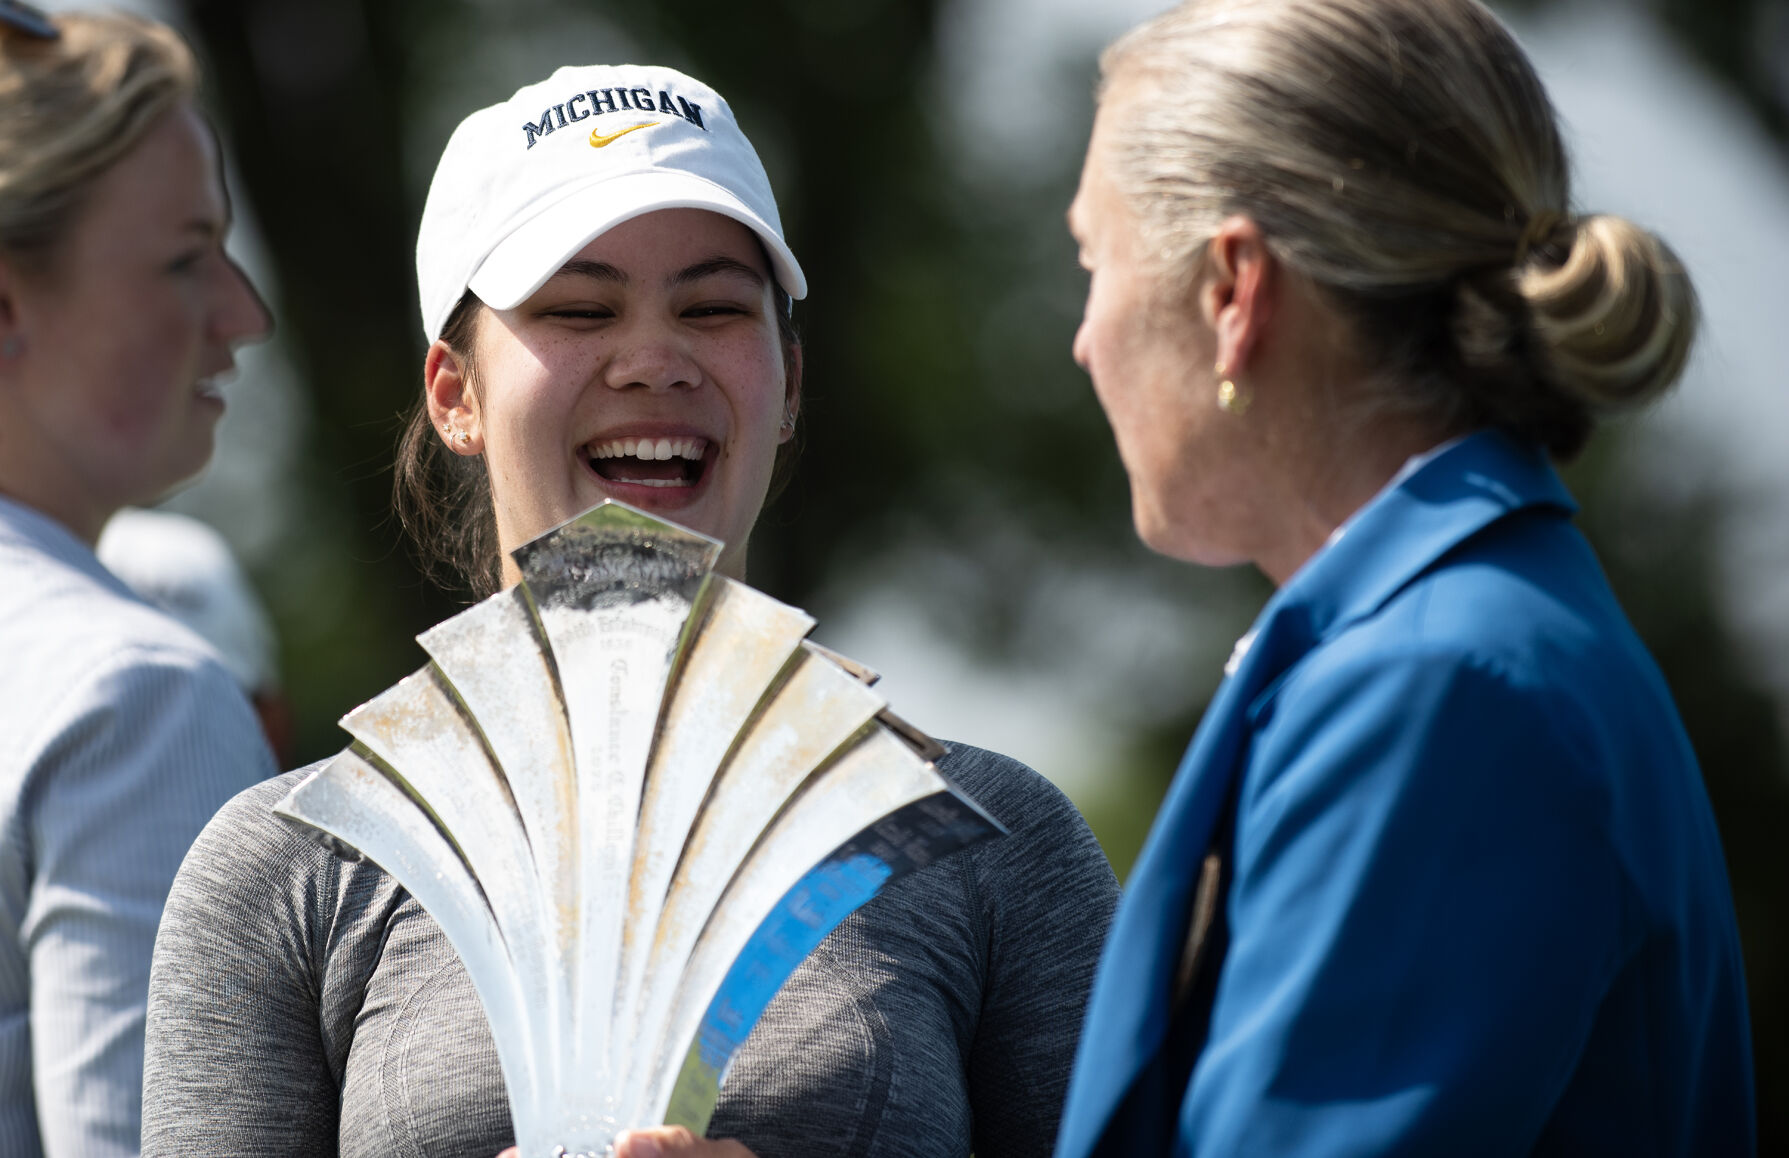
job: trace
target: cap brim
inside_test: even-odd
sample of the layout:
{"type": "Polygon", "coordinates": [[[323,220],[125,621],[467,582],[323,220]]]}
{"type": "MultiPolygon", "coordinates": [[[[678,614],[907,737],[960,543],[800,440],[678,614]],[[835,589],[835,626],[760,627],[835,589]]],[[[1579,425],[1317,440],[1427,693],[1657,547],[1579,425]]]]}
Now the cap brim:
{"type": "Polygon", "coordinates": [[[528,299],[586,245],[610,229],[633,218],[663,209],[686,208],[710,210],[741,222],[757,234],[769,254],[778,283],[794,300],[806,297],[806,280],[791,251],[773,228],[723,187],[683,172],[646,171],[612,177],[576,191],[542,209],[497,244],[468,281],[467,287],[492,309],[511,309],[528,299]]]}

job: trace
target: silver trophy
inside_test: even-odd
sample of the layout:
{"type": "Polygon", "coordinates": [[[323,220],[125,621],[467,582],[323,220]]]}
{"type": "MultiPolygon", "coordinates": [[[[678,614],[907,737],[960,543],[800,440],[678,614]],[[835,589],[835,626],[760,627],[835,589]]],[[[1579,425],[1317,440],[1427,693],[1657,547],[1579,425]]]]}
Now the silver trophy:
{"type": "Polygon", "coordinates": [[[491,1025],[523,1158],[607,1154],[622,1128],[669,1122],[704,1132],[729,1061],[789,974],[835,926],[892,878],[1002,830],[930,763],[943,749],[888,713],[868,671],[807,641],[811,617],[712,571],[721,543],[616,502],[605,502],[513,552],[524,580],[419,636],[431,664],[343,718],[354,744],[296,787],[275,810],[384,868],[433,915],[465,964],[491,1025]]]}

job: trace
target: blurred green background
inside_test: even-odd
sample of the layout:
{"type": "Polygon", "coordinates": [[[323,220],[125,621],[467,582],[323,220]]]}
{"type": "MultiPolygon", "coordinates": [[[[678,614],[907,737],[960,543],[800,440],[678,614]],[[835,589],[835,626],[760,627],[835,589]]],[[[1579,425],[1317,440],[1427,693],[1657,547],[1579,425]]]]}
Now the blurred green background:
{"type": "MultiPolygon", "coordinates": [[[[463,602],[422,582],[389,514],[390,463],[402,413],[417,393],[422,352],[411,263],[415,224],[434,160],[454,122],[561,64],[644,59],[685,68],[723,91],[764,156],[814,292],[796,313],[808,348],[803,453],[796,481],[755,533],[753,583],[820,614],[822,639],[887,672],[894,705],[930,731],[1016,753],[1059,781],[1081,805],[1122,876],[1233,642],[1268,592],[1250,571],[1198,571],[1149,556],[1130,532],[1126,487],[1099,410],[1067,352],[1085,286],[1062,223],[1088,127],[1097,46],[1162,3],[1133,0],[1101,6],[1042,0],[688,0],[676,4],[512,0],[193,0],[149,7],[188,29],[208,62],[211,107],[229,145],[245,258],[269,292],[281,328],[277,342],[245,357],[213,475],[173,503],[219,524],[243,554],[278,620],[305,761],[340,748],[336,717],[423,662],[411,637],[463,602]]],[[[1679,399],[1648,419],[1605,432],[1570,477],[1617,590],[1668,674],[1701,757],[1728,849],[1752,986],[1763,1152],[1789,1152],[1789,778],[1783,736],[1789,633],[1781,440],[1782,295],[1766,279],[1789,254],[1789,7],[1779,0],[1530,3],[1504,7],[1553,85],[1587,176],[1578,199],[1631,213],[1679,242],[1709,304],[1709,336],[1679,399]]]]}

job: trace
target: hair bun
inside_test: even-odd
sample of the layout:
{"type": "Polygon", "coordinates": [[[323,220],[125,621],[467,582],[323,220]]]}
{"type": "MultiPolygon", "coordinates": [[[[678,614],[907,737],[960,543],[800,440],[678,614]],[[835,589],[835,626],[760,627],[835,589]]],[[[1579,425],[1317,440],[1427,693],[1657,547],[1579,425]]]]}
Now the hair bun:
{"type": "Polygon", "coordinates": [[[1619,217],[1597,214],[1562,223],[1551,232],[1550,243],[1527,253],[1515,271],[1514,286],[1529,310],[1537,368],[1553,386],[1573,396],[1594,411],[1607,412],[1640,405],[1660,395],[1673,384],[1683,369],[1697,327],[1698,309],[1694,288],[1678,257],[1655,235],[1619,217]],[[1564,247],[1564,261],[1550,260],[1549,249],[1555,255],[1564,247]]]}

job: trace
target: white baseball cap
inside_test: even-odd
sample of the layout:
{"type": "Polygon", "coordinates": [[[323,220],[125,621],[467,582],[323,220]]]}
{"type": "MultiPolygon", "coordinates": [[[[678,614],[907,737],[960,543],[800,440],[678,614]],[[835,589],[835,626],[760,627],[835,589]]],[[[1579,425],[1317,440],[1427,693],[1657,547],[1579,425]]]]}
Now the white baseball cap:
{"type": "Polygon", "coordinates": [[[423,327],[428,340],[436,339],[467,288],[493,309],[510,309],[527,299],[590,241],[623,221],[664,208],[700,208],[723,214],[752,228],[767,248],[778,284],[795,300],[806,296],[806,279],[782,235],[777,207],[764,168],[724,99],[706,85],[670,68],[628,65],[563,67],[546,80],[518,90],[509,100],[470,114],[453,133],[441,157],[425,203],[417,244],[417,268],[423,327]]]}

